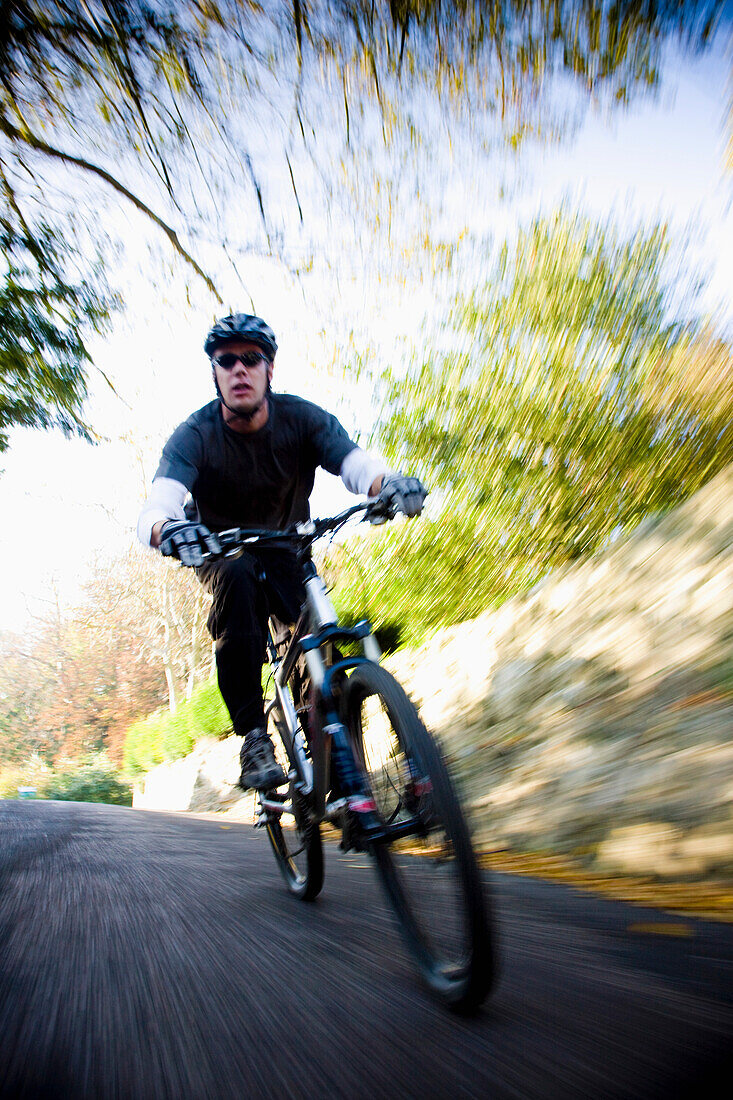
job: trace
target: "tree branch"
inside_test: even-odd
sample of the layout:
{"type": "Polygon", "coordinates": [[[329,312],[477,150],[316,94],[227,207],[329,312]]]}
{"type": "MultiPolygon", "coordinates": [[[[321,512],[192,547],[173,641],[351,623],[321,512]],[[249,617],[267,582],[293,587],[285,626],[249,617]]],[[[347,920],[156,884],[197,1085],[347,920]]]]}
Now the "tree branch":
{"type": "Polygon", "coordinates": [[[139,198],[105,169],[85,159],[55,148],[27,130],[21,131],[4,119],[0,119],[0,129],[10,140],[24,145],[47,156],[82,169],[101,178],[114,190],[123,196],[137,209],[144,214],[164,232],[174,250],[188,263],[204,282],[219,303],[223,305],[223,300],[211,278],[206,274],[194,258],[182,245],[175,230],[170,226],[139,198]]]}

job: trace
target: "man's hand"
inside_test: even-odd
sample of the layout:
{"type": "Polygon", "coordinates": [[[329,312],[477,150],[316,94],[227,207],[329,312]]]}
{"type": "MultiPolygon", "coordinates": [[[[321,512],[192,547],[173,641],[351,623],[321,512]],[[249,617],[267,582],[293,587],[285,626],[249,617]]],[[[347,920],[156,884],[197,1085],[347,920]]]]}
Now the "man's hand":
{"type": "Polygon", "coordinates": [[[202,524],[188,521],[169,521],[163,525],[160,534],[160,551],[163,555],[177,557],[183,565],[194,567],[203,565],[208,553],[221,553],[222,548],[217,536],[202,524]]]}
{"type": "MultiPolygon", "coordinates": [[[[422,510],[427,491],[418,478],[405,476],[400,472],[385,474],[377,499],[385,506],[385,511],[392,516],[398,511],[411,518],[420,514],[422,510]]],[[[380,518],[375,518],[374,522],[385,522],[380,518]]]]}

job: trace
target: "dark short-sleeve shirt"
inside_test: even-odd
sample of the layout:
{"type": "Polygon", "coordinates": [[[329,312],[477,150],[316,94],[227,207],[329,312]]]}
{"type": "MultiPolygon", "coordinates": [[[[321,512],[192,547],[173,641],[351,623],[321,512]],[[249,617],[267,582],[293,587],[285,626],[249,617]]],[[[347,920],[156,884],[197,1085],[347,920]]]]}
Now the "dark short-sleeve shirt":
{"type": "Polygon", "coordinates": [[[337,419],[317,405],[292,395],[269,393],[269,420],[259,431],[245,434],[234,431],[223,420],[219,401],[215,400],[195,412],[175,430],[165,445],[155,477],[167,477],[181,482],[191,493],[199,520],[214,531],[236,526],[279,528],[309,518],[309,499],[318,465],[337,475],[344,459],[356,446],[337,419]]]}

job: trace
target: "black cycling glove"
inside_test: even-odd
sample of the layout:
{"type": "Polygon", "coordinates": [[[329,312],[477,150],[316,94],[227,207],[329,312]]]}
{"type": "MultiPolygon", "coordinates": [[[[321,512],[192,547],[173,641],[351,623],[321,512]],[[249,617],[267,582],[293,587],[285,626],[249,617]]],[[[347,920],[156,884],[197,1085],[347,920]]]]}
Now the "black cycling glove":
{"type": "Polygon", "coordinates": [[[186,521],[167,521],[161,531],[160,552],[164,555],[178,558],[183,565],[194,567],[202,566],[209,554],[220,554],[222,549],[219,539],[203,524],[186,521]]]}
{"type": "MultiPolygon", "coordinates": [[[[385,514],[392,516],[398,511],[409,517],[414,517],[421,513],[424,501],[428,492],[418,478],[404,475],[398,472],[384,475],[381,488],[377,498],[385,507],[385,514]]],[[[378,516],[372,522],[384,522],[383,518],[378,516]]]]}

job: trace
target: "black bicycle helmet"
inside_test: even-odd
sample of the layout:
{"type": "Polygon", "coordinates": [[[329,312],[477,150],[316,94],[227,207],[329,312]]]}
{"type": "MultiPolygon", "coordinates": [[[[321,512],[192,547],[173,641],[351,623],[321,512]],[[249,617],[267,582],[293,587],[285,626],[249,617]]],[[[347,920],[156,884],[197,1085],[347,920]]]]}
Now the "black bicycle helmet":
{"type": "Polygon", "coordinates": [[[260,317],[243,313],[235,313],[218,320],[209,331],[205,340],[204,349],[207,356],[211,357],[216,348],[229,340],[236,339],[248,340],[258,345],[272,361],[277,351],[277,345],[273,331],[260,317]]]}

